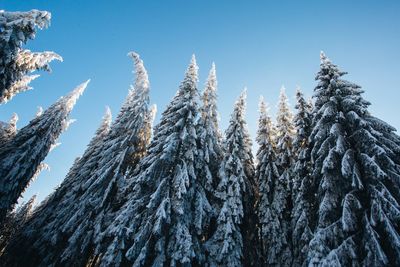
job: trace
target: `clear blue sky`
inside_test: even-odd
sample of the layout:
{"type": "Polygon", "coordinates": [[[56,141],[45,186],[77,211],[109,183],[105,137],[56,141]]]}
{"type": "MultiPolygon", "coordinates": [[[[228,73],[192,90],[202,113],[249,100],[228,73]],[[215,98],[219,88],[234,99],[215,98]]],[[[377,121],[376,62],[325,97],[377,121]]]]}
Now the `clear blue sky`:
{"type": "Polygon", "coordinates": [[[36,51],[52,50],[63,56],[64,63],[53,62],[51,75],[43,72],[41,77],[32,83],[34,90],[18,95],[8,104],[0,106],[0,120],[8,120],[14,111],[20,115],[19,127],[25,126],[34,115],[38,106],[46,107],[89,77],[93,80],[75,107],[71,117],[78,120],[60,138],[61,145],[49,154],[46,161],[51,167],[51,171],[42,173],[24,194],[26,199],[36,192],[40,201],[61,182],[76,156],[81,155],[97,127],[103,114],[105,105],[109,105],[115,116],[132,81],[132,62],[126,55],[128,51],[137,51],[144,60],[151,81],[151,101],[158,105],[159,115],[176,92],[192,53],[196,54],[200,70],[199,88],[202,89],[212,61],[216,62],[219,85],[219,104],[222,128],[226,128],[233,103],[244,87],[248,86],[248,123],[253,139],[256,132],[258,98],[262,94],[272,107],[272,115],[276,110],[276,103],[281,85],[285,84],[293,107],[295,86],[300,85],[307,96],[311,95],[315,84],[314,77],[319,67],[319,51],[324,50],[329,57],[344,70],[349,72],[348,79],[359,84],[366,90],[365,98],[373,103],[370,110],[377,116],[399,129],[400,67],[400,1],[182,1],[50,1],[28,1],[0,0],[0,9],[12,11],[26,11],[31,9],[48,10],[53,14],[50,28],[38,32],[36,39],[28,43],[27,48],[36,51]]]}

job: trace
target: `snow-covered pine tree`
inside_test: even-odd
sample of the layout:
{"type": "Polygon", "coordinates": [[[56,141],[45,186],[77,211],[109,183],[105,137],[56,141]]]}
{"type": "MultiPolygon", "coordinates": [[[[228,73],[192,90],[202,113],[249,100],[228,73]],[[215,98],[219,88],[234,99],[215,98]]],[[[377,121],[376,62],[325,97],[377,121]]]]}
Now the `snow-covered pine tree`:
{"type": "Polygon", "coordinates": [[[22,203],[20,207],[13,211],[8,213],[3,223],[0,227],[0,258],[8,244],[18,233],[18,232],[23,226],[30,217],[32,212],[34,203],[35,203],[36,195],[33,195],[26,203],[22,203]]]}
{"type": "Polygon", "coordinates": [[[119,204],[116,195],[120,187],[124,187],[125,174],[129,168],[134,168],[137,162],[145,152],[151,135],[151,129],[155,108],[149,108],[149,83],[147,74],[142,61],[137,53],[129,53],[134,62],[136,76],[134,85],[130,90],[116,119],[110,127],[111,115],[107,113],[95,135],[81,159],[77,159],[63,183],[37,210],[23,233],[28,237],[22,236],[19,241],[24,244],[15,243],[14,247],[19,248],[25,253],[29,250],[31,257],[30,261],[36,260],[37,265],[57,264],[82,265],[97,259],[98,255],[95,251],[95,239],[103,229],[114,220],[114,210],[119,204]],[[31,229],[35,229],[36,236],[30,237],[31,229]],[[30,243],[34,243],[32,249],[30,243]]]}
{"type": "Polygon", "coordinates": [[[86,184],[92,172],[98,168],[98,161],[102,152],[103,143],[105,138],[109,133],[111,121],[111,110],[107,107],[103,119],[94,136],[88,145],[82,156],[77,158],[63,181],[50,196],[49,196],[35,209],[32,217],[24,226],[19,234],[9,247],[7,252],[8,260],[12,260],[12,264],[16,265],[39,264],[38,255],[45,255],[45,251],[49,249],[46,239],[55,238],[58,234],[58,228],[61,220],[60,213],[68,214],[71,209],[72,203],[76,204],[76,200],[88,186],[86,184]],[[15,256],[22,251],[27,256],[20,260],[15,256]],[[24,260],[29,260],[29,262],[24,262],[24,260]]]}
{"type": "Polygon", "coordinates": [[[291,170],[294,158],[293,153],[293,137],[294,133],[293,118],[288,102],[284,87],[282,86],[279,99],[276,132],[276,152],[277,156],[276,165],[279,173],[279,177],[273,186],[272,196],[270,196],[272,203],[270,224],[265,226],[265,230],[263,230],[271,236],[263,237],[270,241],[266,250],[266,259],[268,266],[290,266],[292,262],[291,233],[291,217],[292,203],[291,198],[292,174],[291,170]]]}
{"type": "Polygon", "coordinates": [[[62,231],[70,237],[62,255],[62,262],[72,264],[81,264],[95,260],[100,256],[95,250],[97,239],[101,234],[114,220],[125,197],[124,190],[127,186],[126,175],[132,170],[136,168],[139,161],[146,155],[151,136],[153,122],[156,110],[156,106],[150,106],[149,92],[150,88],[147,72],[142,61],[137,53],[131,52],[127,55],[133,59],[135,68],[135,81],[126,100],[110,130],[109,134],[105,140],[98,168],[91,176],[90,183],[87,188],[79,199],[83,204],[75,208],[74,216],[62,225],[62,231]],[[76,255],[80,255],[80,259],[76,259],[76,255]]]}
{"type": "Polygon", "coordinates": [[[155,128],[154,137],[150,145],[148,155],[140,162],[140,169],[137,176],[131,179],[133,188],[128,196],[128,202],[122,207],[116,220],[109,228],[108,236],[111,238],[101,263],[102,266],[116,265],[151,266],[190,266],[204,263],[204,254],[202,250],[203,222],[203,216],[198,216],[211,209],[202,184],[198,182],[199,156],[197,145],[199,141],[197,126],[200,117],[199,102],[199,94],[197,88],[197,64],[193,56],[184,78],[175,96],[162,115],[160,122],[155,128]]]}
{"type": "Polygon", "coordinates": [[[251,241],[258,241],[251,235],[255,232],[254,209],[255,199],[254,168],[252,164],[251,143],[245,119],[246,97],[246,89],[235,104],[234,110],[231,116],[229,127],[226,131],[223,149],[225,153],[219,170],[220,182],[217,189],[217,196],[221,199],[222,205],[217,220],[216,230],[206,244],[208,254],[207,263],[211,266],[240,266],[244,265],[249,266],[258,260],[258,250],[252,254],[248,251],[256,249],[256,243],[250,244],[251,241]],[[245,257],[254,257],[251,259],[245,259],[245,257]],[[248,246],[245,251],[244,245],[248,246]],[[246,215],[250,216],[245,220],[246,215]]]}
{"type": "Polygon", "coordinates": [[[293,153],[295,158],[295,162],[293,168],[293,175],[292,198],[295,202],[302,181],[304,177],[310,174],[311,168],[310,166],[311,162],[309,152],[309,144],[308,140],[312,130],[312,108],[311,103],[306,101],[302,92],[298,87],[296,93],[296,98],[297,102],[295,106],[297,112],[293,120],[296,132],[296,134],[293,140],[293,153]]]}
{"type": "Polygon", "coordinates": [[[20,196],[34,176],[43,166],[41,163],[56,142],[59,136],[68,126],[70,122],[68,117],[76,102],[85,89],[89,81],[80,85],[68,95],[59,99],[56,103],[51,106],[40,116],[35,118],[26,126],[19,130],[12,140],[6,143],[0,150],[0,222],[4,219],[8,211],[11,211],[20,196]]]}
{"type": "MultiPolygon", "coordinates": [[[[71,170],[69,176],[56,192],[53,200],[46,201],[41,209],[42,214],[52,217],[51,224],[35,216],[29,226],[37,232],[41,231],[44,235],[38,235],[21,247],[23,251],[31,251],[33,256],[37,261],[37,265],[49,265],[54,263],[64,265],[84,265],[98,255],[94,253],[95,243],[94,239],[113,219],[113,209],[119,205],[115,197],[120,186],[124,184],[126,170],[134,168],[140,157],[144,155],[151,135],[151,126],[155,111],[149,109],[149,84],[147,74],[142,61],[136,53],[128,54],[133,58],[136,72],[135,84],[129,93],[115,121],[108,131],[109,116],[107,116],[81,160],[77,161],[71,170]],[[68,189],[72,181],[74,190],[68,189]],[[29,248],[29,243],[34,243],[33,249],[29,248]],[[69,190],[66,194],[64,190],[69,190]]],[[[25,233],[29,234],[29,228],[25,233]]]]}
{"type": "Polygon", "coordinates": [[[259,119],[257,136],[256,140],[259,146],[257,153],[256,180],[258,184],[259,194],[259,199],[257,203],[257,212],[259,219],[259,232],[261,247],[261,253],[262,263],[259,265],[267,265],[268,253],[270,250],[270,241],[280,237],[275,236],[276,227],[279,227],[279,223],[273,206],[274,192],[275,185],[278,183],[279,175],[278,169],[276,165],[277,156],[276,154],[275,133],[275,128],[270,118],[267,113],[267,107],[262,97],[261,96],[259,106],[260,115],[259,119]]]}
{"type": "Polygon", "coordinates": [[[198,182],[207,190],[206,193],[212,207],[212,211],[205,211],[197,215],[203,217],[198,221],[206,224],[198,228],[203,230],[204,239],[208,239],[210,234],[215,230],[215,222],[220,206],[220,202],[215,194],[215,190],[219,183],[219,178],[218,174],[223,155],[222,146],[222,135],[219,128],[219,116],[217,108],[217,82],[215,64],[213,63],[208,77],[202,97],[201,117],[198,126],[199,138],[200,142],[199,147],[200,157],[202,161],[202,167],[198,176],[198,182]]]}
{"type": "Polygon", "coordinates": [[[16,135],[17,129],[16,125],[18,120],[18,116],[15,112],[12,117],[10,119],[8,123],[2,122],[0,122],[0,151],[2,146],[3,146],[9,141],[16,135]]]}
{"type": "Polygon", "coordinates": [[[305,100],[302,92],[297,88],[296,95],[297,103],[295,107],[297,112],[294,118],[294,124],[296,128],[296,135],[293,142],[293,147],[296,158],[293,168],[293,179],[292,198],[293,202],[292,221],[292,233],[293,255],[293,266],[301,266],[306,258],[308,250],[308,246],[312,236],[310,222],[311,210],[310,206],[314,204],[314,197],[309,194],[313,191],[310,190],[311,182],[312,163],[311,163],[309,138],[312,130],[312,103],[305,100]]]}
{"type": "Polygon", "coordinates": [[[8,12],[0,10],[0,64],[0,104],[8,101],[17,93],[30,89],[28,84],[40,75],[28,75],[28,73],[38,70],[42,70],[51,71],[49,63],[54,60],[62,61],[62,58],[56,53],[47,51],[43,52],[35,53],[28,50],[23,50],[22,45],[26,43],[29,39],[35,39],[36,28],[42,29],[48,26],[50,22],[51,14],[45,11],[32,10],[28,12],[8,12]]]}
{"type": "Polygon", "coordinates": [[[319,205],[316,210],[317,224],[308,255],[308,261],[309,265],[338,266],[400,266],[400,244],[399,240],[400,228],[400,186],[399,182],[400,174],[400,138],[395,133],[395,129],[381,120],[372,116],[368,110],[369,102],[365,101],[362,96],[363,90],[357,85],[340,78],[347,73],[340,70],[321,52],[321,65],[320,70],[316,77],[318,84],[315,89],[315,108],[314,127],[310,138],[312,150],[311,154],[314,165],[314,174],[317,187],[315,191],[319,205]]]}

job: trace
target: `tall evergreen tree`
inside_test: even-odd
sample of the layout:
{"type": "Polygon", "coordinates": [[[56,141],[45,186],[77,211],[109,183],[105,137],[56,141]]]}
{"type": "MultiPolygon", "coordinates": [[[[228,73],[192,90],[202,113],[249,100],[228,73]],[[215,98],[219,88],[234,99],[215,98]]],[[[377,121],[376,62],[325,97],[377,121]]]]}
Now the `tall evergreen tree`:
{"type": "Polygon", "coordinates": [[[247,250],[254,249],[253,244],[244,251],[244,244],[250,246],[249,242],[254,240],[250,236],[252,229],[248,229],[254,225],[245,223],[253,223],[253,216],[245,219],[246,214],[251,216],[251,212],[254,212],[255,191],[254,178],[254,170],[252,164],[251,144],[245,120],[246,96],[246,91],[244,91],[236,103],[233,111],[228,129],[226,130],[224,144],[224,155],[219,174],[220,176],[220,182],[217,189],[217,196],[222,200],[222,206],[219,212],[216,230],[206,244],[208,254],[208,264],[211,266],[240,266],[244,264],[248,265],[253,264],[252,260],[257,260],[256,258],[250,259],[244,259],[251,254],[246,254],[247,250]],[[252,210],[248,210],[251,206],[252,210]]]}
{"type": "Polygon", "coordinates": [[[199,125],[200,137],[201,142],[200,149],[202,151],[205,163],[204,175],[206,180],[207,185],[211,188],[218,186],[218,173],[220,162],[222,158],[222,146],[221,148],[222,136],[219,127],[219,114],[217,108],[217,82],[215,65],[213,62],[202,97],[201,118],[199,125]]]}
{"type": "Polygon", "coordinates": [[[339,266],[400,266],[400,244],[399,240],[400,210],[399,179],[400,147],[399,136],[395,134],[395,129],[384,122],[372,116],[368,110],[369,103],[363,99],[360,86],[342,79],[346,73],[339,70],[322,52],[320,70],[316,77],[318,84],[315,90],[315,109],[314,128],[310,138],[312,150],[311,154],[314,165],[314,171],[317,187],[315,191],[319,205],[316,211],[317,223],[314,236],[310,244],[310,250],[308,254],[308,261],[310,265],[339,266]]]}
{"type": "Polygon", "coordinates": [[[296,159],[293,169],[293,178],[292,199],[294,204],[292,214],[292,227],[293,231],[292,235],[293,253],[293,266],[301,266],[305,260],[308,250],[308,246],[312,236],[310,221],[310,215],[311,205],[314,205],[313,196],[310,196],[311,177],[312,168],[309,145],[309,139],[312,129],[312,103],[305,100],[302,92],[298,89],[296,93],[297,104],[296,105],[297,112],[294,118],[294,124],[296,128],[296,135],[293,142],[293,147],[296,159]]]}
{"type": "Polygon", "coordinates": [[[204,235],[204,239],[208,239],[210,235],[215,229],[215,223],[221,203],[217,197],[215,190],[219,183],[219,176],[218,174],[223,155],[222,146],[222,136],[219,127],[219,116],[217,108],[217,82],[215,66],[213,62],[205,87],[202,97],[201,116],[198,126],[199,138],[199,150],[201,163],[203,167],[199,169],[198,181],[204,188],[211,205],[212,209],[199,214],[203,219],[199,221],[204,223],[204,226],[200,227],[203,231],[200,235],[204,235]]]}
{"type": "Polygon", "coordinates": [[[270,196],[271,201],[271,207],[270,224],[265,226],[265,232],[269,234],[265,237],[270,241],[266,250],[267,256],[266,261],[269,266],[290,266],[292,262],[291,239],[291,215],[292,203],[291,198],[292,176],[291,170],[293,162],[293,137],[294,133],[293,118],[288,102],[284,87],[282,86],[278,107],[276,134],[276,151],[277,155],[276,166],[278,169],[279,177],[273,185],[273,190],[270,196]]]}
{"type": "Polygon", "coordinates": [[[266,260],[272,257],[268,254],[276,252],[270,248],[271,241],[279,239],[281,237],[275,235],[277,230],[276,228],[279,227],[279,222],[273,205],[274,195],[274,189],[278,181],[280,175],[276,163],[277,159],[276,150],[275,137],[276,131],[270,118],[267,113],[267,107],[262,97],[261,96],[259,107],[260,115],[259,119],[257,136],[256,140],[259,146],[257,153],[256,179],[258,183],[259,193],[259,199],[257,203],[257,211],[259,219],[259,232],[261,243],[262,264],[266,265],[271,264],[266,260]]]}
{"type": "Polygon", "coordinates": [[[129,200],[122,208],[114,224],[109,227],[109,235],[111,239],[101,264],[107,266],[112,263],[116,265],[125,264],[136,266],[191,266],[204,262],[204,253],[202,249],[201,238],[203,234],[203,214],[211,209],[204,187],[198,182],[199,156],[197,145],[199,141],[197,124],[200,116],[199,103],[199,94],[196,86],[197,82],[197,66],[194,56],[193,57],[177,93],[162,115],[160,122],[155,128],[154,137],[150,145],[148,154],[141,162],[137,177],[132,178],[132,189],[129,195],[129,200]]]}
{"type": "MultiPolygon", "coordinates": [[[[93,256],[95,245],[95,238],[102,229],[113,220],[112,210],[118,206],[116,195],[121,184],[124,184],[125,174],[129,168],[133,168],[145,153],[150,137],[153,114],[149,107],[149,84],[147,74],[142,61],[137,53],[130,53],[135,65],[136,77],[134,86],[130,91],[115,121],[108,132],[109,115],[102,125],[88,148],[83,160],[78,160],[70,172],[70,179],[66,179],[57,191],[61,193],[55,193],[54,201],[45,203],[42,209],[43,214],[51,213],[53,219],[50,225],[39,218],[35,218],[39,225],[32,223],[32,227],[42,229],[45,235],[35,237],[33,241],[35,245],[32,252],[37,254],[38,265],[46,265],[50,264],[77,265],[85,265],[93,256]],[[76,189],[63,194],[72,181],[76,189]],[[49,252],[49,246],[53,247],[49,252]]],[[[29,250],[26,244],[23,249],[29,250]]]]}
{"type": "Polygon", "coordinates": [[[296,98],[297,102],[295,106],[297,112],[293,120],[296,132],[296,134],[293,140],[293,152],[295,159],[295,163],[293,167],[293,176],[292,199],[296,201],[297,194],[301,185],[301,183],[304,177],[310,174],[311,168],[310,164],[311,162],[309,152],[309,139],[312,129],[312,103],[306,101],[303,94],[299,88],[296,91],[296,98]]]}
{"type": "Polygon", "coordinates": [[[98,236],[114,221],[122,201],[119,196],[127,197],[119,193],[127,186],[126,177],[131,170],[136,168],[139,161],[146,155],[151,136],[153,122],[156,110],[155,106],[150,106],[149,92],[150,88],[147,72],[142,61],[137,53],[131,52],[127,55],[133,59],[135,68],[135,82],[120,112],[112,126],[109,134],[104,143],[98,169],[91,176],[91,183],[79,199],[83,203],[89,203],[76,208],[76,215],[65,224],[62,229],[67,233],[72,233],[62,255],[62,260],[67,263],[83,264],[88,260],[93,261],[99,256],[95,250],[98,236]],[[79,260],[75,259],[77,254],[83,257],[79,260]],[[90,230],[90,236],[86,232],[90,230]]]}
{"type": "Polygon", "coordinates": [[[44,166],[41,163],[47,155],[61,133],[68,127],[69,123],[68,117],[76,101],[86,88],[88,81],[79,86],[68,95],[63,97],[50,107],[40,116],[35,118],[26,126],[19,130],[13,139],[0,148],[0,221],[3,220],[8,211],[11,211],[18,199],[38,170],[44,166]]]}
{"type": "Polygon", "coordinates": [[[36,28],[42,29],[48,26],[50,22],[51,14],[45,11],[32,10],[28,12],[7,12],[1,9],[0,14],[0,53],[1,57],[0,66],[0,104],[8,101],[17,93],[30,89],[28,85],[32,80],[38,77],[38,75],[26,75],[36,70],[42,70],[51,71],[49,63],[55,59],[62,61],[61,57],[55,53],[46,51],[38,53],[34,53],[28,50],[23,50],[22,45],[26,43],[29,39],[35,39],[36,28]]]}
{"type": "Polygon", "coordinates": [[[49,249],[47,241],[52,238],[56,239],[60,231],[58,228],[60,223],[60,213],[63,213],[68,219],[71,204],[76,204],[77,197],[86,189],[88,178],[93,171],[98,168],[98,161],[101,154],[104,140],[109,132],[111,120],[111,111],[106,107],[106,112],[100,125],[82,156],[75,159],[74,163],[61,185],[36,208],[33,215],[22,228],[21,232],[11,244],[8,250],[9,258],[13,258],[15,265],[39,264],[37,256],[46,255],[49,249]],[[18,263],[16,254],[23,252],[27,257],[22,258],[18,263]],[[23,261],[29,259],[29,263],[23,261]]]}

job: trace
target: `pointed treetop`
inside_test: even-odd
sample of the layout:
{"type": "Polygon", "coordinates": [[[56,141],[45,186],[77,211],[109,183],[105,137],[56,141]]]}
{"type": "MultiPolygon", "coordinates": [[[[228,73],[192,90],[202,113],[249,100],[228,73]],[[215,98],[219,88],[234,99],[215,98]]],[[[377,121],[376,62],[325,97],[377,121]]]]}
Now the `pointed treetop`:
{"type": "Polygon", "coordinates": [[[10,118],[9,123],[10,127],[16,127],[16,125],[18,121],[19,117],[18,116],[16,113],[13,113],[12,117],[10,118]]]}
{"type": "Polygon", "coordinates": [[[208,89],[216,91],[215,90],[217,89],[217,85],[216,68],[215,64],[213,61],[212,65],[211,69],[210,69],[208,77],[206,83],[206,90],[208,89]]]}
{"type": "Polygon", "coordinates": [[[38,108],[36,113],[35,116],[38,117],[42,115],[43,113],[43,108],[40,106],[36,107],[38,108]]]}
{"type": "Polygon", "coordinates": [[[322,52],[321,50],[320,55],[321,64],[325,64],[330,62],[329,58],[327,57],[323,51],[322,52]]]}
{"type": "Polygon", "coordinates": [[[259,101],[259,107],[260,117],[263,118],[267,117],[267,115],[269,108],[266,102],[265,101],[263,96],[261,94],[259,101]]]}
{"type": "Polygon", "coordinates": [[[237,101],[238,104],[244,107],[246,106],[247,92],[247,87],[244,87],[244,88],[238,100],[237,101]]]}
{"type": "Polygon", "coordinates": [[[195,55],[193,53],[190,64],[186,71],[184,80],[182,82],[180,86],[180,90],[183,90],[192,89],[196,88],[196,84],[198,80],[198,67],[196,61],[195,55]]]}
{"type": "Polygon", "coordinates": [[[129,56],[133,59],[135,68],[134,72],[136,75],[134,87],[137,90],[144,91],[148,91],[150,86],[150,85],[147,72],[144,66],[143,61],[138,53],[134,52],[129,52],[128,55],[129,56]]]}
{"type": "Polygon", "coordinates": [[[192,54],[191,61],[191,65],[197,65],[195,54],[192,54]]]}
{"type": "Polygon", "coordinates": [[[83,93],[87,86],[90,81],[90,79],[85,82],[79,85],[70,93],[66,96],[61,98],[62,102],[66,106],[67,110],[71,111],[74,106],[76,102],[83,93]]]}
{"type": "Polygon", "coordinates": [[[247,90],[246,86],[237,100],[236,100],[234,108],[234,112],[232,114],[232,118],[235,119],[239,118],[244,119],[246,107],[247,90]]]}
{"type": "Polygon", "coordinates": [[[280,109],[288,109],[289,104],[288,102],[288,98],[286,94],[286,88],[282,85],[281,89],[280,90],[279,101],[278,105],[280,109]]]}
{"type": "Polygon", "coordinates": [[[195,55],[193,54],[191,58],[190,64],[187,71],[187,75],[193,76],[193,77],[197,83],[198,79],[198,67],[195,55]]]}
{"type": "Polygon", "coordinates": [[[110,125],[112,120],[112,115],[111,110],[109,106],[106,106],[105,109],[105,113],[103,117],[103,122],[106,124],[110,125]]]}

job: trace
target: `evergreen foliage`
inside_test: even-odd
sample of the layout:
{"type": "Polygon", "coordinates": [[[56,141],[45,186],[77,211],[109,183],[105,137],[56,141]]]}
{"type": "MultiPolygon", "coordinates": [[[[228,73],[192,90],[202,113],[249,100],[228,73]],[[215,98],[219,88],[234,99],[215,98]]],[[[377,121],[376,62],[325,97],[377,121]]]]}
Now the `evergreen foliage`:
{"type": "Polygon", "coordinates": [[[292,199],[294,204],[292,214],[292,231],[293,257],[294,259],[293,266],[301,266],[305,260],[308,249],[308,245],[312,237],[310,222],[310,206],[314,204],[314,199],[312,195],[310,195],[311,178],[312,167],[310,155],[309,139],[312,129],[312,103],[305,100],[302,92],[297,88],[296,95],[297,103],[295,107],[297,112],[294,118],[294,124],[296,128],[296,135],[293,142],[293,147],[296,158],[293,168],[293,178],[292,199]]]}
{"type": "Polygon", "coordinates": [[[348,266],[390,266],[400,265],[399,218],[399,137],[394,133],[395,129],[384,122],[372,116],[368,110],[369,103],[363,99],[360,86],[342,79],[346,73],[340,70],[321,52],[321,68],[316,77],[318,84],[315,90],[315,117],[311,137],[312,157],[314,170],[313,175],[317,184],[316,192],[318,207],[316,211],[316,225],[314,236],[310,243],[310,249],[308,253],[308,262],[313,265],[348,266]]]}
{"type": "Polygon", "coordinates": [[[276,163],[277,159],[275,138],[276,130],[270,118],[267,113],[267,107],[262,97],[260,98],[259,109],[260,115],[258,123],[258,130],[256,140],[259,146],[257,153],[256,179],[258,183],[259,193],[259,200],[257,203],[257,212],[259,219],[259,234],[261,242],[261,253],[264,266],[265,265],[271,264],[266,260],[272,257],[268,254],[272,251],[270,244],[278,237],[274,236],[275,228],[279,226],[277,219],[273,199],[274,201],[274,189],[280,176],[276,163]]]}
{"type": "Polygon", "coordinates": [[[79,96],[83,93],[88,83],[88,81],[79,86],[68,95],[59,99],[56,103],[51,106],[41,115],[33,119],[29,124],[18,131],[13,138],[2,146],[0,152],[0,222],[5,218],[6,214],[12,210],[18,199],[30,182],[43,167],[42,162],[57,140],[60,134],[67,128],[70,123],[68,117],[79,96]]]}
{"type": "Polygon", "coordinates": [[[8,101],[16,94],[31,89],[29,83],[40,75],[27,75],[36,70],[40,70],[51,71],[49,63],[54,60],[62,61],[62,57],[55,53],[47,51],[43,52],[34,52],[22,49],[22,45],[26,43],[29,39],[34,39],[37,28],[42,29],[48,26],[50,22],[51,14],[45,11],[32,10],[28,12],[8,12],[0,10],[0,64],[0,104],[8,101]]]}

